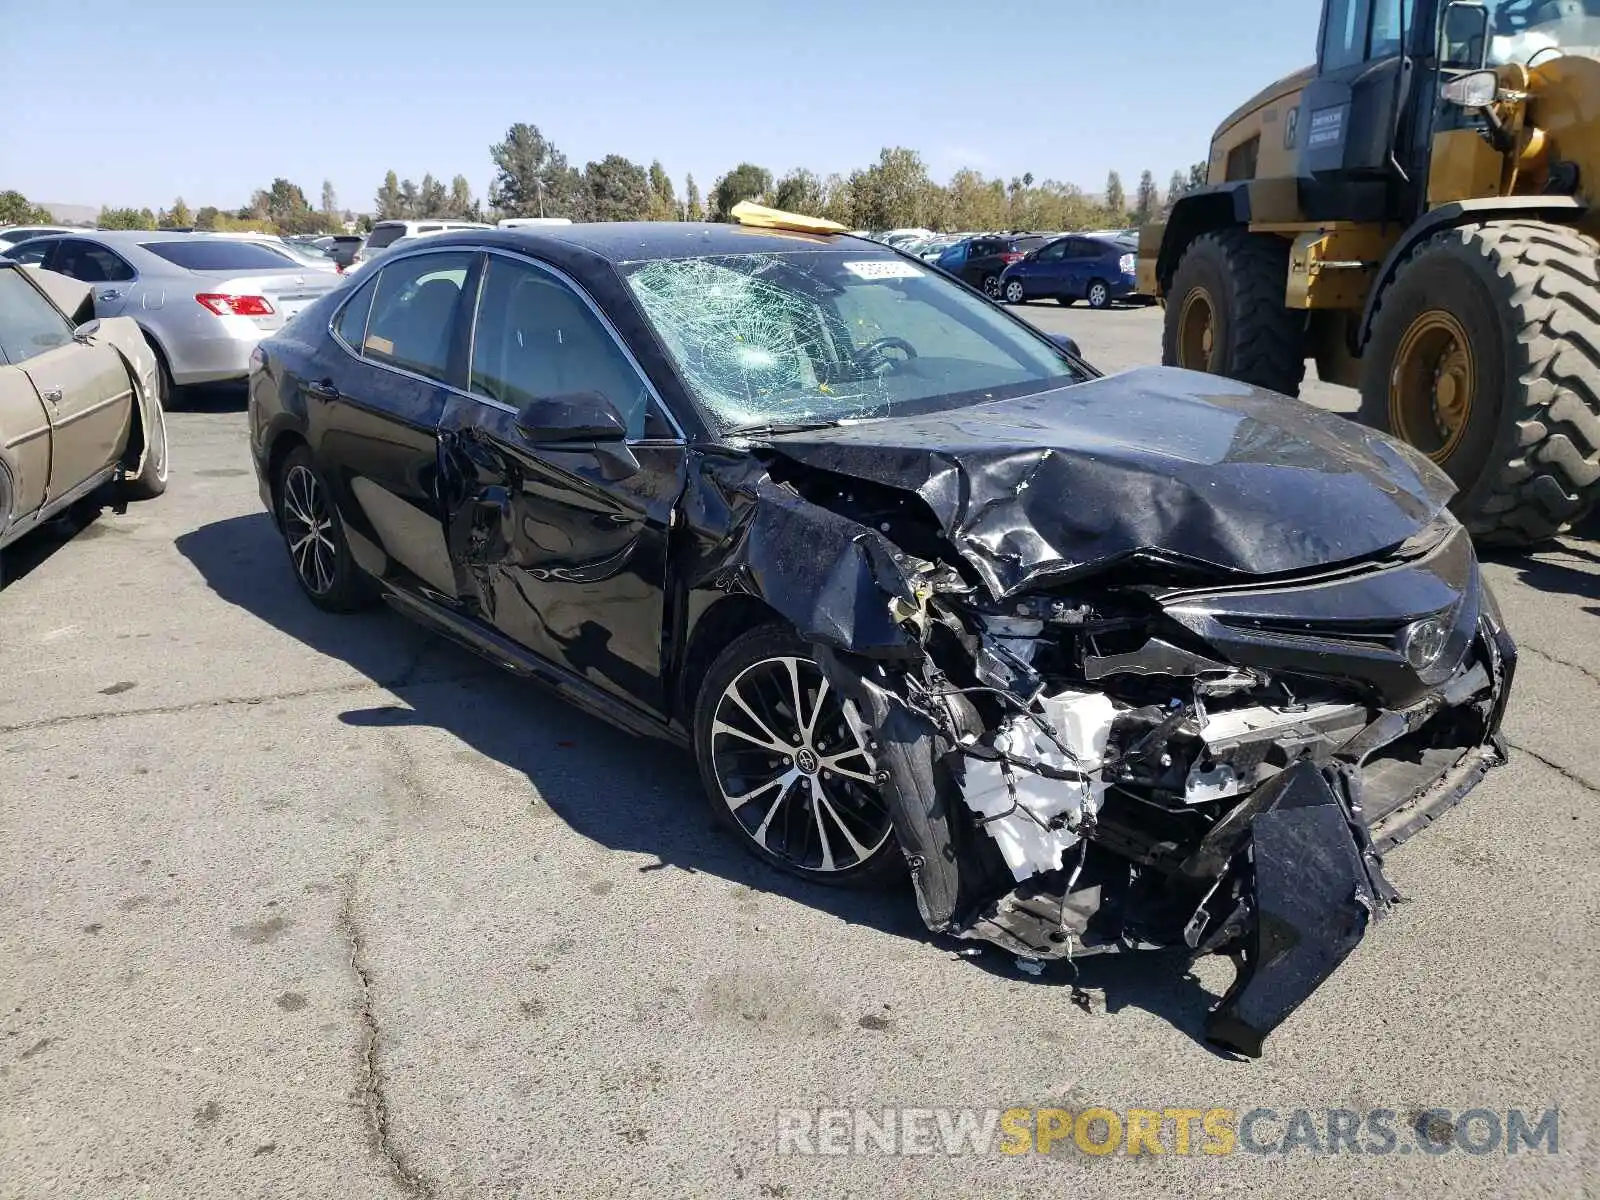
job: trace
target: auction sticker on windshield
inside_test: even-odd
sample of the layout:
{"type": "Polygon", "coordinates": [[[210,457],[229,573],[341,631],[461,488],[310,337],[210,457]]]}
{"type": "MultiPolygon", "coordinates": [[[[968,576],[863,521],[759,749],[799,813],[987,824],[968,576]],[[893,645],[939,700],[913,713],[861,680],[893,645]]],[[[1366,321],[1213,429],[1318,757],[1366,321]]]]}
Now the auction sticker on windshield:
{"type": "Polygon", "coordinates": [[[860,278],[868,280],[879,280],[917,278],[926,274],[923,270],[909,263],[883,260],[844,262],[843,268],[860,278]]]}

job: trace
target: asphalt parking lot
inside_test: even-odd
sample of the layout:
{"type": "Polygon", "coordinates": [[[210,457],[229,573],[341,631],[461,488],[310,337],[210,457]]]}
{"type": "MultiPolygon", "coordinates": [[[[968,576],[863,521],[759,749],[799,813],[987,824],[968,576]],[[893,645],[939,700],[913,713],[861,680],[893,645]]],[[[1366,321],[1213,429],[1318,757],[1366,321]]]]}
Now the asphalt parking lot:
{"type": "MultiPolygon", "coordinates": [[[[1600,542],[1583,538],[1486,566],[1524,655],[1507,727],[1516,755],[1451,814],[1388,858],[1402,904],[1250,1063],[1217,1056],[1198,1040],[1205,1009],[1232,975],[1225,961],[1093,960],[1081,968],[1086,1007],[1072,1003],[1070,970],[1025,978],[996,950],[969,957],[925,934],[907,889],[862,894],[816,889],[765,870],[712,828],[689,758],[612,730],[384,612],[337,619],[301,599],[249,468],[241,397],[221,393],[169,418],[174,477],[166,497],[23,546],[0,601],[0,1196],[570,1196],[620,1193],[706,1197],[1445,1194],[1461,1196],[1597,1195],[1596,1112],[1600,1112],[1600,752],[1600,542]],[[778,1154],[777,1110],[1040,1106],[1275,1110],[1258,1140],[1280,1142],[1295,1110],[1491,1110],[1560,1111],[1558,1152],[1430,1153],[1403,1128],[1392,1154],[1230,1153],[1090,1156],[1065,1143],[1052,1155],[778,1154]]],[[[1158,310],[1023,309],[1111,371],[1159,358],[1158,310]]],[[[1318,386],[1311,399],[1348,409],[1348,394],[1318,386]]]]}

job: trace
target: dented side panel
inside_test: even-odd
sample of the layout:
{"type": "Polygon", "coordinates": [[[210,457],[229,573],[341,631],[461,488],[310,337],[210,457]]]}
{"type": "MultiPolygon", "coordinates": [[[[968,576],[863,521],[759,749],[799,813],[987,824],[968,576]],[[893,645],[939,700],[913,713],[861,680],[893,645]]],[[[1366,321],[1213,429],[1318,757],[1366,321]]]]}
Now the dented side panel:
{"type": "Polygon", "coordinates": [[[663,637],[670,523],[685,480],[686,449],[680,445],[637,443],[598,455],[593,448],[551,449],[531,446],[509,411],[458,396],[447,405],[441,433],[444,521],[460,593],[485,621],[516,642],[614,693],[666,714],[663,637]]]}

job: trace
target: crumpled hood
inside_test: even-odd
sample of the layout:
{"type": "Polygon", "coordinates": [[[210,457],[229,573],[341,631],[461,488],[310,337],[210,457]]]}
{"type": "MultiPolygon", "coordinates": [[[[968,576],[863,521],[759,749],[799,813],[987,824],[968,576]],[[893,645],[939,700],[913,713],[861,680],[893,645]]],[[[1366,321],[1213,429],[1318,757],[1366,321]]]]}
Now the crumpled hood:
{"type": "Polygon", "coordinates": [[[771,450],[796,463],[915,492],[927,502],[947,536],[998,598],[1141,552],[1251,575],[1286,573],[1362,558],[1403,542],[1434,518],[1453,495],[1453,484],[1420,453],[1354,422],[1226,378],[1170,368],[1145,368],[1033,396],[942,412],[772,437],[771,450]]]}

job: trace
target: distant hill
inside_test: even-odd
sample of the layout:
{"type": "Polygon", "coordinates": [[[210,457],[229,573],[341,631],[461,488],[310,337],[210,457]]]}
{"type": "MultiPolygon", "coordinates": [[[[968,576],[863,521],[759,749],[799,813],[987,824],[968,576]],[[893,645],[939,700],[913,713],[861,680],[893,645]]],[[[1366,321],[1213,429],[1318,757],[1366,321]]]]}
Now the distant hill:
{"type": "Polygon", "coordinates": [[[99,206],[42,202],[41,206],[50,212],[53,220],[64,225],[92,225],[97,222],[101,211],[99,206]]]}

